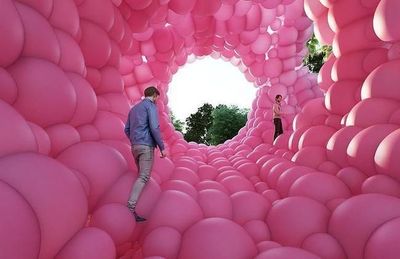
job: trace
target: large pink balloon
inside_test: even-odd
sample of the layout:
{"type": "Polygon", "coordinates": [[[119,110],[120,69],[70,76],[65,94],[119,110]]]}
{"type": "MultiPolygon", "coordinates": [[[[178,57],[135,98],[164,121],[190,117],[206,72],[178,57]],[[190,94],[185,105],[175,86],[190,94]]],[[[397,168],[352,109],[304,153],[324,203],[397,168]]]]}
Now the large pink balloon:
{"type": "Polygon", "coordinates": [[[184,234],[182,240],[182,247],[178,258],[194,258],[192,259],[201,258],[245,258],[254,257],[257,252],[255,245],[250,237],[242,227],[229,220],[220,218],[211,218],[202,220],[192,226],[184,234]]]}

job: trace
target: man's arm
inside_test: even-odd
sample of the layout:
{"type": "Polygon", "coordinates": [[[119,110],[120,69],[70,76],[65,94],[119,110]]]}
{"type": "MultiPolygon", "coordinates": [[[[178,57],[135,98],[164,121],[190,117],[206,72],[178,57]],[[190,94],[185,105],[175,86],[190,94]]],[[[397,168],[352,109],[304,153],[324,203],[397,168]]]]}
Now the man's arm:
{"type": "Polygon", "coordinates": [[[151,134],[156,142],[157,146],[161,149],[159,150],[162,151],[165,149],[164,144],[161,138],[160,128],[158,118],[157,111],[155,107],[150,107],[147,109],[149,117],[150,130],[151,134]]]}
{"type": "Polygon", "coordinates": [[[130,138],[130,113],[129,111],[128,116],[125,126],[124,131],[127,137],[130,138]]]}

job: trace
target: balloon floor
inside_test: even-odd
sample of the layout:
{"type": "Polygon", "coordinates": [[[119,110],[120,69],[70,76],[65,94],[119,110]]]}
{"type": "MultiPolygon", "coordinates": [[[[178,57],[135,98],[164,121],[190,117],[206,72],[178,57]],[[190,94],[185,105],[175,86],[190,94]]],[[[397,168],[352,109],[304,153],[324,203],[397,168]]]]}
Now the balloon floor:
{"type": "MultiPolygon", "coordinates": [[[[254,258],[261,259],[400,259],[400,104],[400,0],[54,0],[0,0],[0,258],[81,259],[143,258],[218,259],[254,258]],[[247,123],[232,140],[215,147],[186,142],[170,122],[167,96],[169,83],[181,66],[204,55],[229,62],[258,88],[247,123]],[[125,205],[137,172],[123,128],[129,107],[141,99],[144,88],[156,85],[162,93],[158,103],[161,131],[168,148],[169,158],[156,160],[151,178],[138,204],[138,212],[149,219],[146,223],[136,224],[125,205]],[[314,31],[321,44],[333,45],[333,51],[318,75],[311,73],[302,63],[307,51],[306,43],[314,31]],[[276,94],[283,95],[284,133],[273,143],[272,105],[276,94]]],[[[191,98],[189,84],[187,94],[191,98]]]]}

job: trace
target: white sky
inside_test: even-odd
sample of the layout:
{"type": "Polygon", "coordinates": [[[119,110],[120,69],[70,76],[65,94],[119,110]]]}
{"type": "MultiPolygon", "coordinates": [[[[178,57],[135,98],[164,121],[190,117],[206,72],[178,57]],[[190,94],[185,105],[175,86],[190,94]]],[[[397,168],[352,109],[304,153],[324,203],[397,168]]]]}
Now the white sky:
{"type": "Polygon", "coordinates": [[[236,105],[242,108],[250,108],[252,103],[255,98],[257,88],[251,83],[246,80],[244,74],[236,67],[229,62],[219,59],[214,59],[210,57],[206,57],[201,59],[197,59],[192,63],[188,63],[184,66],[180,68],[178,72],[174,75],[172,81],[169,85],[168,95],[169,101],[168,105],[170,109],[174,114],[176,118],[184,122],[189,115],[196,112],[198,108],[207,102],[215,106],[219,104],[236,105]]]}

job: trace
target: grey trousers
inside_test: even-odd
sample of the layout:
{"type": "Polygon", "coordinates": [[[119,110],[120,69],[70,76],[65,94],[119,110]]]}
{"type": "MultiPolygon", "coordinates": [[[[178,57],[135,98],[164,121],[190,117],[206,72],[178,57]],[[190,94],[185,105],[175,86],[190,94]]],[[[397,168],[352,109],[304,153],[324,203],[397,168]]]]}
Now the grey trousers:
{"type": "Polygon", "coordinates": [[[144,187],[150,178],[152,168],[154,160],[154,147],[143,145],[133,145],[131,149],[134,158],[138,169],[138,177],[135,182],[132,188],[130,195],[129,202],[133,203],[136,207],[136,204],[144,187]]]}

